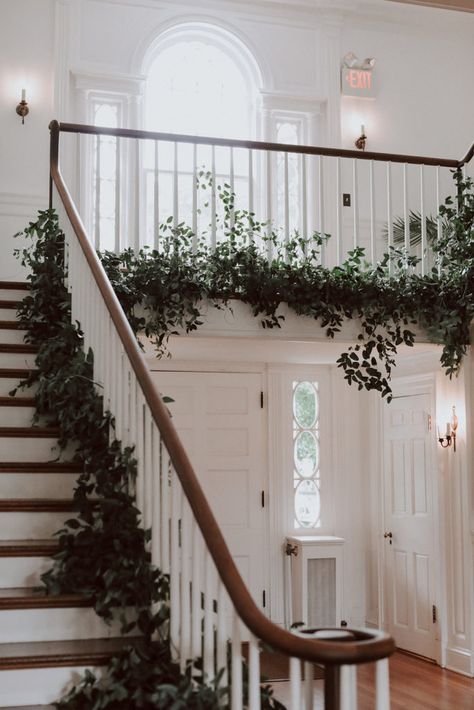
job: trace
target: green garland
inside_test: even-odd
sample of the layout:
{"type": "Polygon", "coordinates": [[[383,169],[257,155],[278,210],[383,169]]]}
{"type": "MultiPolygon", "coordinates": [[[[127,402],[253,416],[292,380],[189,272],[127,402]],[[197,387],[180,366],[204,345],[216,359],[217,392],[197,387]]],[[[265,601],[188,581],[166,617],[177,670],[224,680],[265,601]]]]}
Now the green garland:
{"type": "MultiPolygon", "coordinates": [[[[224,708],[229,706],[230,687],[219,687],[220,675],[212,684],[202,684],[201,659],[190,660],[184,674],[172,660],[168,634],[169,604],[169,577],[152,565],[147,545],[151,531],[140,528],[140,513],[135,504],[134,487],[137,470],[132,448],[122,448],[120,441],[109,439],[114,425],[112,414],[103,411],[103,401],[93,380],[93,354],[84,352],[80,324],[71,323],[70,297],[65,287],[64,239],[54,210],[46,210],[22,234],[33,240],[31,246],[18,252],[23,265],[29,268],[30,290],[18,309],[18,315],[27,332],[26,341],[37,346],[36,369],[20,386],[27,387],[36,384],[36,418],[60,427],[59,450],[74,446],[74,459],[82,468],[73,494],[78,516],[68,520],[58,533],[59,547],[51,569],[41,577],[48,594],[79,593],[90,598],[98,615],[109,623],[118,618],[123,634],[134,633],[142,636],[139,645],[128,646],[113,659],[102,680],[88,671],[77,688],[55,706],[64,710],[96,710],[104,708],[119,710],[163,708],[224,708]]],[[[271,688],[266,686],[261,689],[262,707],[271,710],[284,707],[273,698],[271,688]]]]}
{"type": "MultiPolygon", "coordinates": [[[[341,354],[337,362],[349,384],[355,383],[359,389],[376,390],[391,400],[390,380],[398,347],[402,344],[413,346],[416,337],[414,325],[423,328],[431,341],[443,345],[441,361],[449,377],[458,372],[469,341],[469,325],[474,313],[473,285],[474,247],[472,182],[457,171],[454,175],[458,196],[455,206],[449,197],[440,209],[443,223],[451,228],[443,230],[441,241],[433,243],[437,266],[425,276],[416,275],[414,268],[419,260],[402,249],[391,249],[374,268],[366,262],[363,248],[352,249],[344,263],[331,270],[320,265],[321,246],[330,236],[315,233],[309,239],[296,234],[284,246],[278,231],[267,236],[267,224],[256,219],[255,214],[235,208],[235,197],[228,185],[218,186],[217,194],[223,216],[216,215],[218,242],[214,249],[207,245],[205,235],[194,244],[196,237],[184,222],[174,228],[172,216],[159,227],[160,251],[144,249],[136,253],[129,248],[119,254],[104,252],[99,256],[134,330],[155,338],[159,355],[166,353],[169,336],[184,330],[189,333],[202,325],[201,302],[206,299],[217,308],[230,308],[230,300],[236,298],[248,304],[264,328],[280,327],[283,318],[278,309],[284,303],[297,315],[307,316],[318,322],[329,339],[341,332],[345,320],[355,319],[361,327],[357,342],[341,354]],[[269,242],[273,253],[272,261],[267,257],[269,242]]],[[[208,175],[201,172],[202,187],[209,187],[208,175]]]]}

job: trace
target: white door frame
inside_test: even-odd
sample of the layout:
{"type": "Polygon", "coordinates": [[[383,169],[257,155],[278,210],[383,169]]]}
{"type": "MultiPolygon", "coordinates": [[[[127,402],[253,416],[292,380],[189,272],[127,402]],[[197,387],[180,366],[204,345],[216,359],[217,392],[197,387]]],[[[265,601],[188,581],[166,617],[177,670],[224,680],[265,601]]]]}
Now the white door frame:
{"type": "MultiPolygon", "coordinates": [[[[446,594],[445,585],[441,583],[445,576],[445,515],[440,499],[441,485],[436,436],[433,435],[431,445],[432,477],[433,516],[434,602],[437,608],[437,621],[435,631],[435,661],[443,666],[445,662],[446,635],[447,625],[446,594]]],[[[377,478],[379,507],[378,524],[378,575],[379,597],[379,616],[380,626],[388,632],[388,602],[386,592],[387,578],[387,547],[384,543],[383,534],[386,528],[384,490],[384,455],[386,443],[383,409],[386,405],[384,401],[380,400],[379,407],[380,433],[380,449],[378,453],[379,469],[377,478]]],[[[436,432],[436,376],[434,372],[426,375],[417,375],[395,378],[392,382],[392,389],[395,396],[429,395],[432,422],[432,429],[436,432]]]]}

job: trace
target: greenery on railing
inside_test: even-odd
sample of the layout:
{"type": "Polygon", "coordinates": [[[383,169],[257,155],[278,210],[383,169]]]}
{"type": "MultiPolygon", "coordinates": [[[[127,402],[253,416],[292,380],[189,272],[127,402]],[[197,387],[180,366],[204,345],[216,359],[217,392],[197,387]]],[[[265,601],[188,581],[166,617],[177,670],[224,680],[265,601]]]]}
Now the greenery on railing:
{"type": "MultiPolygon", "coordinates": [[[[59,548],[51,569],[41,576],[48,594],[79,593],[90,598],[96,612],[107,622],[119,621],[122,633],[141,637],[138,643],[130,644],[114,657],[101,679],[88,671],[78,686],[55,706],[64,710],[118,710],[167,708],[224,708],[229,706],[230,687],[220,687],[222,673],[210,684],[202,683],[201,658],[188,662],[184,673],[172,659],[168,632],[169,606],[169,577],[152,565],[148,545],[151,531],[140,528],[140,511],[136,508],[134,491],[137,469],[132,448],[122,448],[120,441],[109,437],[114,425],[112,414],[103,411],[103,402],[93,378],[93,353],[84,351],[80,324],[71,322],[70,298],[65,286],[64,239],[54,210],[46,210],[22,233],[33,242],[17,254],[30,272],[30,289],[19,308],[18,315],[27,331],[26,341],[39,347],[35,368],[20,387],[35,385],[36,418],[60,427],[59,450],[74,448],[74,459],[82,468],[74,493],[77,516],[69,519],[58,533],[59,548]]],[[[262,708],[270,710],[284,707],[273,698],[269,686],[261,688],[262,708]]]]}
{"type": "Polygon", "coordinates": [[[267,236],[267,224],[257,220],[254,214],[235,208],[235,197],[228,186],[217,187],[222,216],[216,215],[217,246],[211,249],[205,238],[198,239],[184,222],[174,227],[172,216],[160,226],[160,250],[143,249],[137,254],[130,248],[117,255],[108,251],[101,254],[102,262],[134,330],[155,338],[159,355],[165,353],[169,335],[196,330],[202,323],[202,301],[209,301],[217,308],[231,308],[231,299],[237,299],[249,305],[254,316],[260,318],[263,328],[280,328],[283,318],[279,307],[285,303],[296,315],[311,317],[323,328],[328,338],[334,338],[347,320],[355,320],[359,327],[357,341],[341,354],[337,362],[349,384],[355,383],[359,389],[376,390],[391,400],[390,379],[399,345],[414,345],[417,326],[425,331],[432,342],[443,344],[441,362],[449,377],[458,372],[469,338],[469,326],[474,313],[473,285],[474,247],[472,182],[457,171],[455,177],[458,197],[454,206],[450,197],[440,209],[442,223],[449,226],[433,244],[436,266],[424,277],[414,272],[418,258],[394,247],[376,266],[368,265],[362,248],[354,249],[340,266],[330,269],[320,266],[321,245],[329,236],[316,234],[309,238],[296,235],[283,246],[277,233],[267,236]],[[267,259],[270,246],[274,258],[267,259]]]}

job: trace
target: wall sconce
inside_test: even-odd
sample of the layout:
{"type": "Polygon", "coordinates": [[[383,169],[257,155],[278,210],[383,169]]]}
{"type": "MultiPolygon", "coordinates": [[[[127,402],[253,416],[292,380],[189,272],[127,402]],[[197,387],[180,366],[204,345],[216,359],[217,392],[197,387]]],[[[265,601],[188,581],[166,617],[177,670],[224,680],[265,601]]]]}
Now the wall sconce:
{"type": "Polygon", "coordinates": [[[26,90],[22,89],[21,97],[21,101],[16,107],[16,112],[22,119],[22,126],[24,123],[25,116],[27,116],[29,112],[29,107],[26,101],[26,90]]]}
{"type": "Polygon", "coordinates": [[[438,440],[442,448],[446,448],[453,444],[453,451],[456,452],[456,432],[458,425],[458,418],[455,411],[455,405],[452,408],[452,413],[451,422],[446,422],[446,432],[444,436],[441,436],[438,428],[438,440]]]}
{"type": "Polygon", "coordinates": [[[355,142],[355,146],[360,150],[365,150],[366,143],[367,137],[365,134],[365,127],[363,123],[361,126],[361,135],[357,138],[355,142]]]}

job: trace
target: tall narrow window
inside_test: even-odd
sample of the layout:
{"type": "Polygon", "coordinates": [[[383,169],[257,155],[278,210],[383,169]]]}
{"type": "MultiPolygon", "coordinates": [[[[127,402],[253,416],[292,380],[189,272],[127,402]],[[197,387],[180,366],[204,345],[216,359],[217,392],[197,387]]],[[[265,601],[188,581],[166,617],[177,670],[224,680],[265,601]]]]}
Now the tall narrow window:
{"type": "MultiPolygon", "coordinates": [[[[97,135],[95,139],[93,167],[93,190],[92,223],[95,240],[95,247],[104,250],[113,250],[118,246],[119,214],[118,176],[119,168],[119,157],[117,140],[115,137],[97,135]]],[[[117,128],[119,121],[119,108],[117,104],[94,101],[93,106],[93,125],[113,128],[117,128]]]]}
{"type": "Polygon", "coordinates": [[[319,427],[319,389],[317,381],[293,381],[293,472],[294,494],[294,521],[295,529],[307,529],[320,527],[320,450],[319,427]]]}

